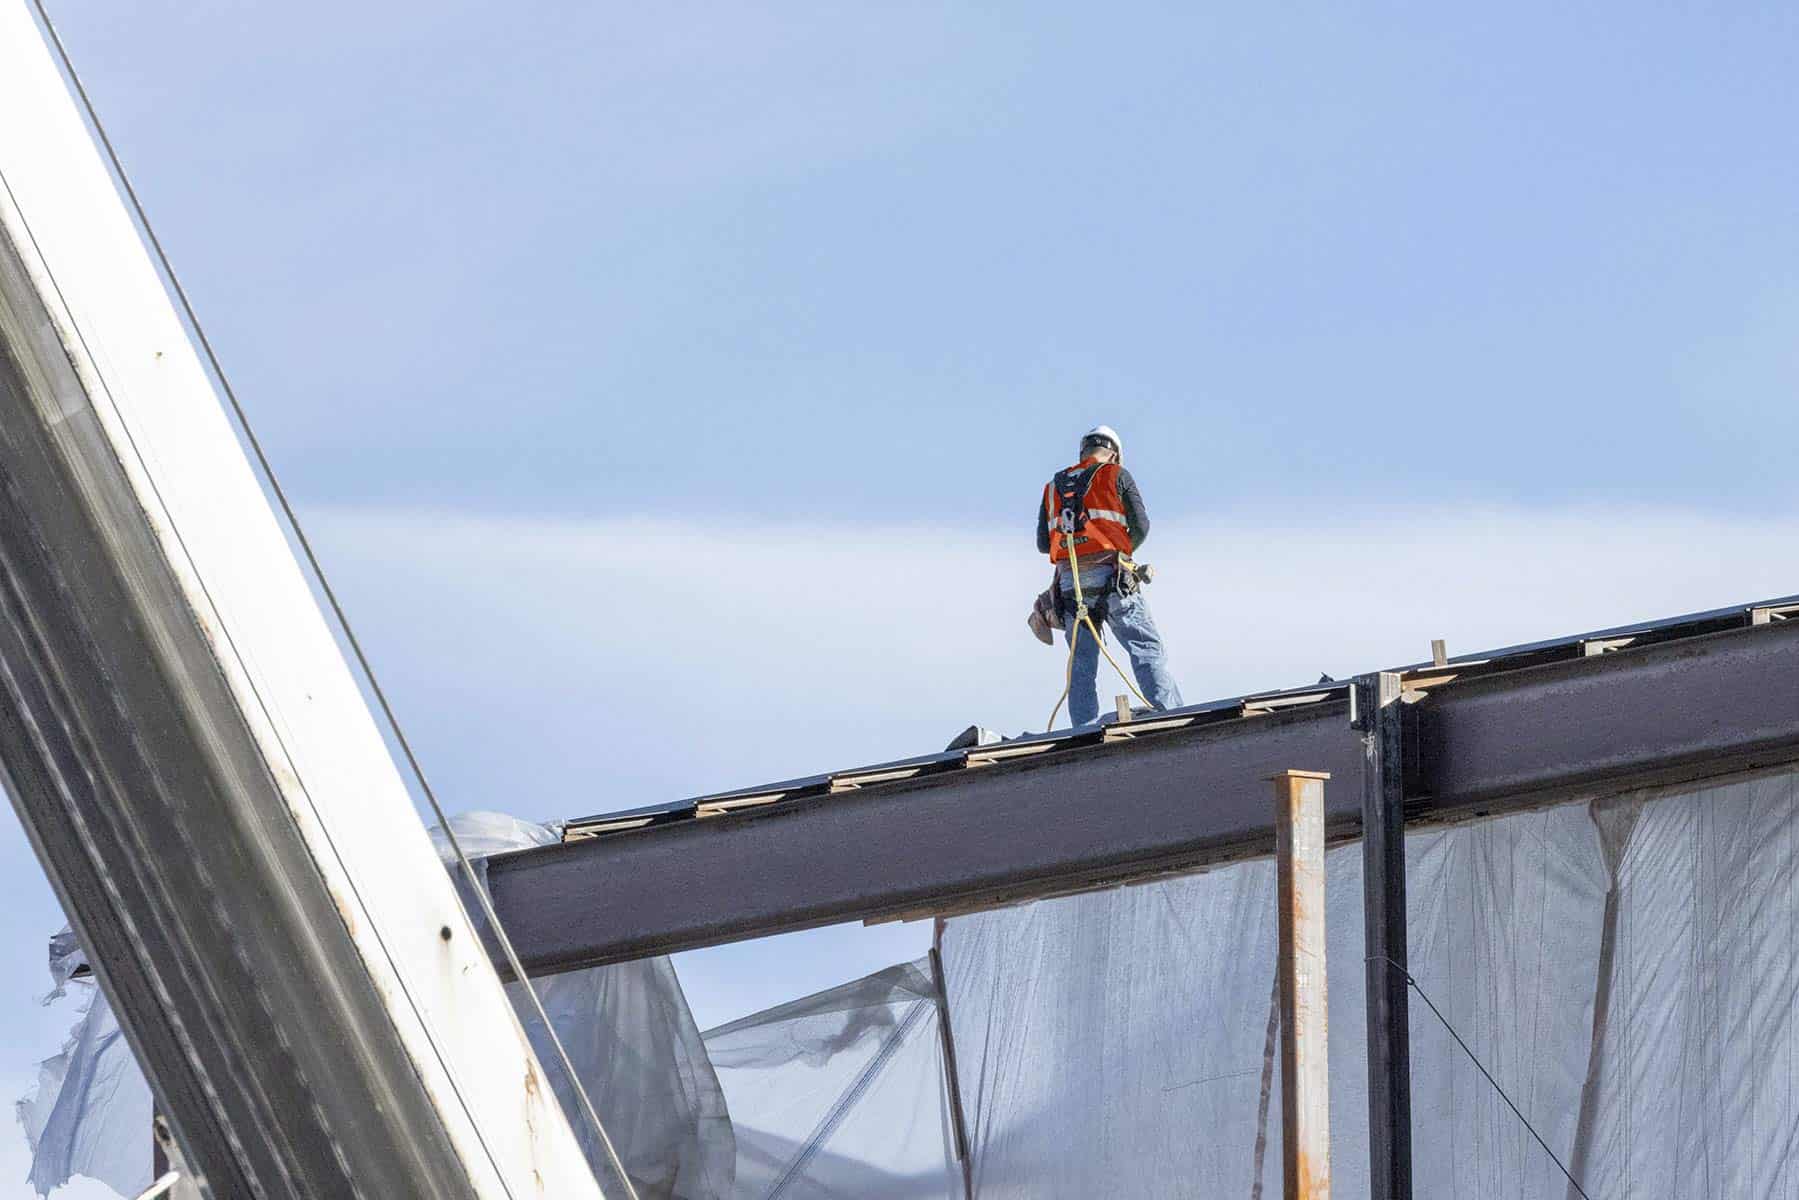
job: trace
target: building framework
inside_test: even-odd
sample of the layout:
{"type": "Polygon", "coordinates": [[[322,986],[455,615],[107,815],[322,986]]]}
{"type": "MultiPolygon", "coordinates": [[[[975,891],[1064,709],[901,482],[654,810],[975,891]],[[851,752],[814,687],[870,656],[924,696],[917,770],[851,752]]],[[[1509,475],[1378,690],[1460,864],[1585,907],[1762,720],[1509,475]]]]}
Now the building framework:
{"type": "Polygon", "coordinates": [[[567,823],[564,844],[495,857],[487,867],[496,902],[529,971],[545,973],[854,920],[940,915],[1126,882],[1272,852],[1273,830],[1264,780],[1291,765],[1332,773],[1328,812],[1333,838],[1361,836],[1366,732],[1352,710],[1380,711],[1385,797],[1401,802],[1407,822],[1444,820],[1799,761],[1799,619],[1799,597],[1787,597],[1375,673],[1362,679],[1246,696],[1084,730],[1070,730],[726,792],[567,823]]]}
{"type": "Polygon", "coordinates": [[[852,920],[938,917],[1182,873],[1272,853],[1276,833],[1265,780],[1286,769],[1328,772],[1326,823],[1333,840],[1362,839],[1368,1007],[1370,1182],[1378,1200],[1412,1195],[1404,832],[1411,827],[1783,767],[1799,761],[1799,603],[1791,596],[1473,655],[1449,657],[1304,689],[1263,693],[1102,726],[990,744],[569,822],[563,843],[497,857],[487,865],[494,896],[528,970],[547,973],[852,920]]]}
{"type": "MultiPolygon", "coordinates": [[[[33,115],[0,128],[0,761],[7,789],[206,1191],[219,1196],[597,1197],[598,1189],[470,922],[424,837],[399,777],[158,275],[23,0],[0,0],[0,109],[33,115]]],[[[1406,948],[1403,831],[1410,826],[1799,763],[1799,597],[1789,597],[1202,705],[569,822],[564,843],[490,859],[486,876],[528,973],[546,974],[833,923],[947,915],[1140,881],[1270,854],[1275,837],[1265,780],[1281,771],[1329,772],[1328,836],[1364,842],[1372,1176],[1380,1200],[1410,1195],[1407,1015],[1401,978],[1406,948]]]]}

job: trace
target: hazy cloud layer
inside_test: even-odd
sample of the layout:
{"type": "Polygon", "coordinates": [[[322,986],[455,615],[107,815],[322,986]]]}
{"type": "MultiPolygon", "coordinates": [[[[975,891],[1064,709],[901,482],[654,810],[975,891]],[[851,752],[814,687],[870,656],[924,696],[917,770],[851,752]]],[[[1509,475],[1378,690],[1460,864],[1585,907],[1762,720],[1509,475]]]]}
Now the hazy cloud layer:
{"type": "MultiPolygon", "coordinates": [[[[605,523],[482,519],[412,512],[326,511],[313,519],[328,558],[425,736],[443,740],[461,787],[529,777],[554,782],[551,796],[531,796],[533,812],[598,808],[929,750],[972,720],[1012,732],[1041,727],[1060,682],[1061,654],[1033,642],[1022,624],[1029,600],[1048,578],[1025,538],[974,537],[954,524],[869,526],[631,520],[605,523]],[[578,767],[603,743],[614,774],[586,778],[578,767]],[[536,765],[479,751],[496,746],[535,746],[536,765]],[[664,792],[632,791],[632,780],[664,792]]],[[[1266,518],[1250,512],[1161,523],[1144,553],[1160,572],[1149,594],[1189,699],[1213,698],[1420,660],[1435,636],[1459,653],[1799,591],[1791,560],[1799,518],[1752,524],[1672,511],[1591,509],[1548,513],[1496,510],[1266,518]]]]}
{"type": "MultiPolygon", "coordinates": [[[[1023,540],[972,536],[958,527],[700,523],[630,520],[608,523],[475,519],[418,512],[327,511],[313,515],[320,541],[442,791],[455,808],[494,807],[537,818],[597,812],[931,751],[971,721],[1013,733],[1041,727],[1060,685],[1062,655],[1031,640],[1022,619],[1046,572],[1023,540]]],[[[1673,511],[1584,509],[1264,516],[1251,511],[1160,524],[1145,554],[1161,571],[1150,595],[1189,698],[1208,699],[1419,661],[1434,636],[1465,652],[1799,591],[1791,563],[1799,519],[1746,524],[1673,511]]],[[[681,967],[703,1026],[904,959],[929,936],[923,926],[834,930],[682,957],[681,967]]]]}

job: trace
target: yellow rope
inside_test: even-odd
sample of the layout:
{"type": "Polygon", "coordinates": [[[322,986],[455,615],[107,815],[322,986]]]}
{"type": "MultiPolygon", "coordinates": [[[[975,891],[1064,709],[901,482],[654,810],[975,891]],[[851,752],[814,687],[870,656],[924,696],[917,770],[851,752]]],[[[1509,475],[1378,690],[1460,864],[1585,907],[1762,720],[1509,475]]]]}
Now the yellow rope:
{"type": "Polygon", "coordinates": [[[1073,661],[1082,625],[1090,631],[1099,649],[1144,707],[1153,707],[1138,689],[1131,677],[1122,669],[1107,649],[1099,631],[1093,623],[1084,599],[1077,554],[1071,530],[1063,530],[1075,587],[1077,607],[1073,625],[1068,632],[1069,651],[1065,672],[1065,685],[1053,709],[1045,730],[1051,730],[1063,704],[1071,694],[1073,661]]]}

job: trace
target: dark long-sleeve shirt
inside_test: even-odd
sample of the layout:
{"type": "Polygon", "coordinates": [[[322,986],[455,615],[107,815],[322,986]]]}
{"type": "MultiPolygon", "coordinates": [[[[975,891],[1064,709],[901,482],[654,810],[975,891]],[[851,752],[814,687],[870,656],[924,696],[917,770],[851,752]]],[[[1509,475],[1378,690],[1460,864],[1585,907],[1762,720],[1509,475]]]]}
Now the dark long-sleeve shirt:
{"type": "MultiPolygon", "coordinates": [[[[1148,536],[1150,524],[1141,494],[1129,471],[1120,465],[1117,484],[1134,553],[1141,549],[1148,536]]],[[[1037,506],[1036,523],[1038,552],[1045,554],[1050,553],[1051,543],[1048,516],[1044,503],[1040,498],[1037,506]]]]}

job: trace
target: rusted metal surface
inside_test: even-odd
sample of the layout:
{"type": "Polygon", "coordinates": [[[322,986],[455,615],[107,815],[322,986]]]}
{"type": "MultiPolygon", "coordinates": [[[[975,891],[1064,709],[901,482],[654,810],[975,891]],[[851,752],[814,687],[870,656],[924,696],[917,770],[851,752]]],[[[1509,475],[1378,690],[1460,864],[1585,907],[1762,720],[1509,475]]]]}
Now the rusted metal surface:
{"type": "Polygon", "coordinates": [[[1279,949],[1278,962],[1282,1076],[1284,1195],[1287,1200],[1329,1200],[1331,1179],[1329,1122],[1328,1017],[1324,793],[1328,773],[1289,769],[1273,777],[1278,899],[1279,949]]]}

